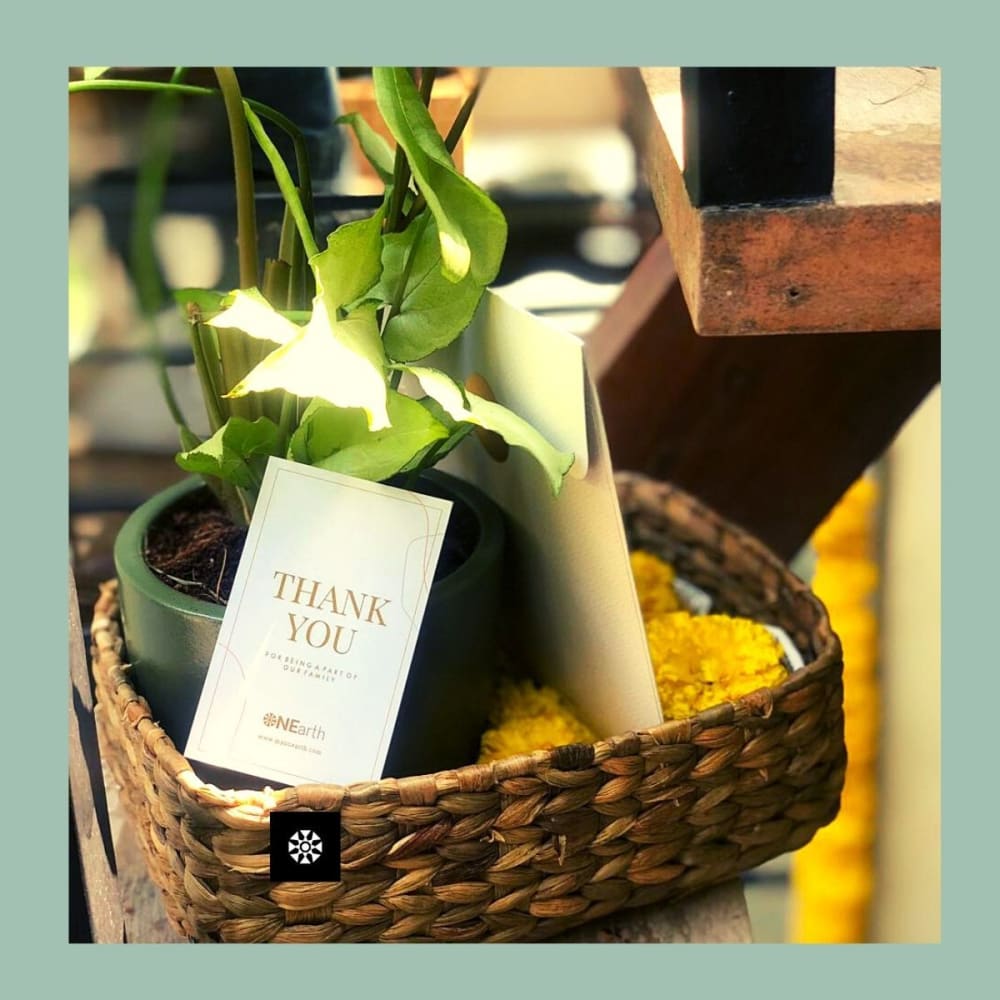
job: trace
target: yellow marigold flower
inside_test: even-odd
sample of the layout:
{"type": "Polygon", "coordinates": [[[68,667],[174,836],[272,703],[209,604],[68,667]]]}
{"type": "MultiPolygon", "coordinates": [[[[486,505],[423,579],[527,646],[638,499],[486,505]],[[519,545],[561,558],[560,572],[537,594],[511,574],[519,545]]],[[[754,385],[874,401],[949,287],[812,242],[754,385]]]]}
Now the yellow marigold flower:
{"type": "Polygon", "coordinates": [[[596,738],[592,731],[577,717],[568,702],[549,686],[539,686],[530,680],[517,681],[502,679],[491,715],[492,727],[482,735],[479,764],[519,754],[574,743],[593,743],[596,738]]]}
{"type": "Polygon", "coordinates": [[[845,607],[853,607],[870,599],[876,591],[878,584],[878,568],[872,560],[828,556],[820,558],[812,582],[812,590],[830,610],[835,630],[838,626],[833,611],[845,607]]]}
{"type": "Polygon", "coordinates": [[[846,783],[844,789],[841,800],[841,815],[852,816],[862,822],[867,823],[874,833],[872,822],[875,818],[877,813],[877,780],[871,768],[856,772],[851,781],[846,783]]]}
{"type": "Polygon", "coordinates": [[[802,879],[802,892],[807,892],[819,904],[845,904],[864,905],[870,897],[872,889],[873,873],[868,865],[857,863],[862,861],[866,852],[861,850],[853,860],[849,855],[844,854],[839,857],[840,864],[823,868],[812,868],[802,879]],[[852,859],[855,863],[849,864],[852,859]]]}
{"type": "Polygon", "coordinates": [[[707,708],[739,698],[763,687],[777,686],[787,675],[780,644],[763,626],[751,620],[723,615],[694,616],[686,612],[676,612],[655,617],[647,623],[647,636],[665,719],[686,719],[707,708]]]}
{"type": "Polygon", "coordinates": [[[674,590],[673,584],[675,573],[672,566],[653,553],[643,550],[635,550],[630,553],[631,565],[644,621],[648,621],[658,614],[680,610],[682,606],[674,590]]]}
{"type": "Polygon", "coordinates": [[[863,941],[866,934],[866,920],[864,916],[864,910],[853,903],[836,904],[824,899],[821,906],[818,900],[814,903],[804,904],[793,907],[794,919],[794,928],[793,939],[798,943],[808,944],[812,943],[845,944],[863,941]]]}
{"type": "Polygon", "coordinates": [[[845,493],[831,512],[815,531],[811,540],[814,547],[820,555],[839,552],[845,555],[866,556],[869,552],[871,528],[870,524],[878,499],[878,485],[871,477],[865,476],[856,481],[845,493]]]}

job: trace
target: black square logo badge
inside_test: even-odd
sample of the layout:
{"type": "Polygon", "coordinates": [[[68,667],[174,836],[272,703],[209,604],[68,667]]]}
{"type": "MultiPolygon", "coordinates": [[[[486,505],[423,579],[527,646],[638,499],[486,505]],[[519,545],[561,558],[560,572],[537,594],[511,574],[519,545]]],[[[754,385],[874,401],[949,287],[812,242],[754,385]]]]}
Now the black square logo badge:
{"type": "Polygon", "coordinates": [[[275,881],[340,881],[340,814],[336,812],[271,812],[270,817],[270,878],[275,881]]]}

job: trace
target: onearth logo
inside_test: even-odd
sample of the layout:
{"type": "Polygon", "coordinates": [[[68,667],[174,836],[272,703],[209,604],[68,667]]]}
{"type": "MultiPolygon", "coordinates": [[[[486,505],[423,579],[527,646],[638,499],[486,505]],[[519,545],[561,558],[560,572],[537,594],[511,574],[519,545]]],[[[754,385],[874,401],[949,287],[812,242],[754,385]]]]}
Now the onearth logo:
{"type": "Polygon", "coordinates": [[[297,831],[288,839],[288,852],[291,859],[299,864],[305,865],[315,863],[323,853],[323,840],[312,830],[302,829],[297,831]]]}
{"type": "Polygon", "coordinates": [[[293,718],[272,712],[265,712],[261,721],[266,728],[277,728],[296,735],[319,741],[325,741],[326,735],[325,731],[321,725],[317,724],[308,725],[302,722],[297,718],[293,718]]]}
{"type": "Polygon", "coordinates": [[[269,876],[271,881],[316,882],[340,882],[341,825],[339,812],[297,811],[271,811],[269,818],[269,876]]]}

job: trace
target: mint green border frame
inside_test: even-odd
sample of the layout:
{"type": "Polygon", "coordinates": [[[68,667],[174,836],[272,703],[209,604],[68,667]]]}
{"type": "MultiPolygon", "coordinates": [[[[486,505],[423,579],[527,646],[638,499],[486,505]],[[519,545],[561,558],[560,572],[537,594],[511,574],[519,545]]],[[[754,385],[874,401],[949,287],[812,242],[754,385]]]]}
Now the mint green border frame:
{"type": "Polygon", "coordinates": [[[696,995],[839,997],[853,985],[862,993],[963,986],[966,956],[989,956],[996,921],[991,893],[992,775],[983,774],[996,691],[996,647],[976,627],[995,615],[994,530],[997,335],[990,329],[996,254],[990,209],[995,200],[993,32],[960,3],[929,9],[914,4],[844,1],[819,7],[787,2],[671,6],[646,0],[617,0],[609,5],[508,0],[496,5],[449,2],[299,5],[266,13],[250,4],[251,25],[234,32],[225,13],[206,3],[178,0],[161,8],[111,1],[83,6],[28,5],[12,12],[7,25],[7,128],[4,153],[9,319],[30,306],[31,321],[8,324],[8,439],[27,488],[8,492],[7,628],[14,641],[6,743],[5,945],[16,966],[7,976],[14,985],[63,987],[65,994],[170,996],[228,991],[257,996],[309,995],[320,990],[361,997],[403,988],[471,998],[543,995],[553,989],[568,997],[685,993],[696,995]],[[63,76],[69,64],[171,64],[179,55],[189,65],[218,61],[282,65],[393,63],[529,65],[941,65],[948,125],[944,160],[948,206],[943,242],[954,251],[945,267],[943,361],[948,383],[944,484],[946,492],[943,573],[952,584],[944,603],[946,740],[944,760],[945,842],[943,944],[923,946],[759,947],[720,954],[693,946],[468,946],[441,951],[434,945],[367,951],[360,945],[287,954],[226,949],[104,948],[66,945],[66,694],[64,610],[66,589],[66,363],[61,330],[65,315],[66,115],[63,76]],[[301,41],[291,37],[299,22],[307,26],[301,41]]]}

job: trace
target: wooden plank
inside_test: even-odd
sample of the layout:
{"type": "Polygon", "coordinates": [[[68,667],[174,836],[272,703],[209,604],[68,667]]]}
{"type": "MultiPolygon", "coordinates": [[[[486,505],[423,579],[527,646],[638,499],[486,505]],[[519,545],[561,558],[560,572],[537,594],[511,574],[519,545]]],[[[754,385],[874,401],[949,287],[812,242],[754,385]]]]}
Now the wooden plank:
{"type": "Polygon", "coordinates": [[[70,662],[69,769],[71,802],[92,939],[99,943],[121,943],[125,940],[123,913],[118,887],[111,833],[94,717],[94,708],[74,578],[70,571],[69,582],[69,658],[70,662]]]}
{"type": "Polygon", "coordinates": [[[628,125],[640,148],[645,170],[696,330],[705,335],[938,329],[940,325],[940,71],[931,68],[837,69],[833,198],[798,204],[696,209],[684,185],[683,121],[678,68],[623,69],[621,78],[629,97],[628,125]]]}
{"type": "Polygon", "coordinates": [[[738,878],[710,888],[667,905],[657,904],[618,912],[551,939],[556,943],[724,943],[735,944],[752,942],[751,924],[742,884],[738,878]]]}
{"type": "Polygon", "coordinates": [[[695,333],[666,240],[661,236],[637,265],[619,297],[585,341],[589,366],[597,381],[614,467],[635,470],[674,482],[766,542],[783,558],[791,558],[850,484],[884,451],[903,422],[940,378],[940,347],[938,331],[889,331],[825,336],[708,338],[695,333]]]}

